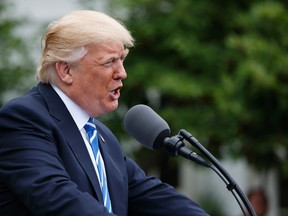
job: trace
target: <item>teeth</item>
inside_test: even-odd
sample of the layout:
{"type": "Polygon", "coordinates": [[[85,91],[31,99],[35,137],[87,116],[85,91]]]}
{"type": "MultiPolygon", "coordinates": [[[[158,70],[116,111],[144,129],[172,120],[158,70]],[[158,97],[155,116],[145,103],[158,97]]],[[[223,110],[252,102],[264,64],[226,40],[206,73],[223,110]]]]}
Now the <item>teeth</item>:
{"type": "Polygon", "coordinates": [[[114,89],[116,90],[112,90],[111,92],[112,94],[116,94],[121,90],[119,89],[114,89]]]}

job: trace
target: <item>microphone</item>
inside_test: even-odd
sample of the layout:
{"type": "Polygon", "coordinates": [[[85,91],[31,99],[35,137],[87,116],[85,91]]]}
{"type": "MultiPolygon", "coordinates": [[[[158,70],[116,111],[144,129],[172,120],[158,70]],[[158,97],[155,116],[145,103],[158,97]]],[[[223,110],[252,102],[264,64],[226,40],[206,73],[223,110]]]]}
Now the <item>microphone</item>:
{"type": "Polygon", "coordinates": [[[170,138],[171,131],[169,126],[166,121],[161,118],[157,113],[148,106],[142,104],[138,104],[131,108],[126,114],[124,118],[124,127],[128,134],[135,138],[138,142],[146,147],[146,148],[154,150],[158,150],[165,147],[169,154],[173,156],[179,155],[191,160],[201,165],[210,168],[211,164],[207,162],[201,157],[186,147],[181,136],[174,136],[170,138]]]}
{"type": "Polygon", "coordinates": [[[131,108],[126,114],[124,118],[124,126],[125,130],[139,142],[147,148],[156,150],[160,149],[164,147],[170,155],[175,156],[179,155],[191,160],[205,167],[211,168],[224,182],[227,186],[227,189],[232,192],[241,209],[245,216],[246,215],[241,204],[235,194],[233,190],[238,194],[250,214],[251,215],[256,216],[252,206],[248,199],[232,177],[228,173],[217,159],[197,141],[197,139],[183,129],[176,136],[170,137],[170,130],[169,126],[165,120],[164,120],[156,113],[149,107],[145,105],[140,104],[131,108]],[[184,139],[190,143],[195,147],[209,159],[213,165],[208,162],[186,147],[183,141],[184,139]]]}
{"type": "Polygon", "coordinates": [[[169,126],[165,120],[164,120],[156,113],[149,107],[145,105],[140,104],[131,108],[126,114],[124,120],[124,126],[125,130],[139,142],[149,149],[153,149],[158,150],[163,146],[163,142],[165,138],[170,136],[170,130],[169,126]]]}

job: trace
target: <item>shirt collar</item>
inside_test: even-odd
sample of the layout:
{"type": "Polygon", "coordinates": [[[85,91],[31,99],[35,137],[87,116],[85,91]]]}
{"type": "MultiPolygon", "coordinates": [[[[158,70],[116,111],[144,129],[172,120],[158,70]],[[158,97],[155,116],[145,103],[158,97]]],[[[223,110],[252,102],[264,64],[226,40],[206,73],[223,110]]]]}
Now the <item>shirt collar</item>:
{"type": "Polygon", "coordinates": [[[70,113],[77,126],[79,130],[81,130],[87,122],[89,118],[89,116],[87,112],[85,111],[77,104],[71,99],[59,88],[56,85],[52,84],[51,85],[56,92],[62,100],[70,113]]]}

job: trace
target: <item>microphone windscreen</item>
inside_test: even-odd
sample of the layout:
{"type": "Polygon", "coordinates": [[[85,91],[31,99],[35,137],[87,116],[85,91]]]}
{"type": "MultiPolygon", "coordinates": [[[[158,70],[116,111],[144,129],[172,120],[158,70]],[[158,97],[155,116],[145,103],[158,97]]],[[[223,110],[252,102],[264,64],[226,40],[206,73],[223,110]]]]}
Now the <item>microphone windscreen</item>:
{"type": "Polygon", "coordinates": [[[147,148],[152,149],[160,149],[164,144],[164,139],[170,136],[170,128],[166,121],[161,118],[157,113],[148,106],[140,104],[131,108],[126,114],[124,120],[124,126],[125,130],[139,142],[147,148]]]}

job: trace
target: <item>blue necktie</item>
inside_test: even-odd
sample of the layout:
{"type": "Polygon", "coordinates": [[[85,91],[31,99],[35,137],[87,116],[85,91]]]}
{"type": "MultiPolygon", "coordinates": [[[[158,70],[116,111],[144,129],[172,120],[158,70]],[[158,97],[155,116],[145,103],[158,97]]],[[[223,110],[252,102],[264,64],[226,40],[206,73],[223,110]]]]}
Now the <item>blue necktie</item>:
{"type": "Polygon", "coordinates": [[[100,158],[100,152],[98,144],[98,134],[96,128],[96,127],[92,118],[89,118],[89,120],[84,127],[88,135],[89,141],[91,145],[94,155],[94,157],[96,162],[99,175],[100,185],[104,202],[104,206],[105,206],[111,214],[112,210],[112,209],[110,197],[108,189],[106,176],[104,170],[104,165],[101,159],[100,158]]]}

